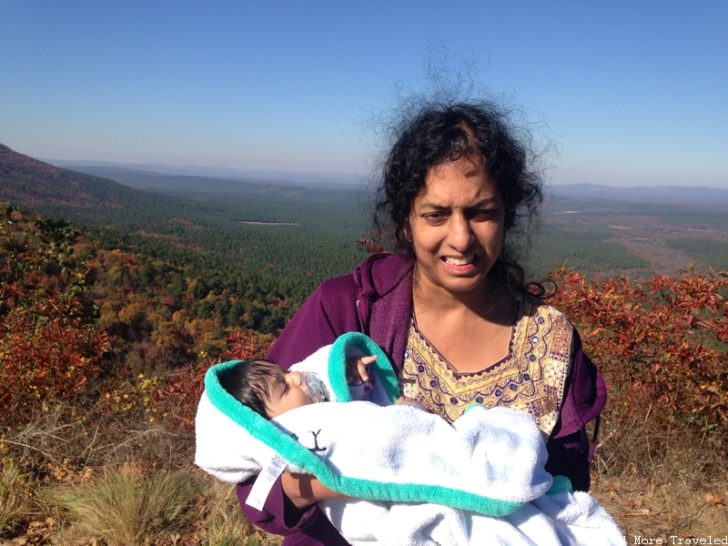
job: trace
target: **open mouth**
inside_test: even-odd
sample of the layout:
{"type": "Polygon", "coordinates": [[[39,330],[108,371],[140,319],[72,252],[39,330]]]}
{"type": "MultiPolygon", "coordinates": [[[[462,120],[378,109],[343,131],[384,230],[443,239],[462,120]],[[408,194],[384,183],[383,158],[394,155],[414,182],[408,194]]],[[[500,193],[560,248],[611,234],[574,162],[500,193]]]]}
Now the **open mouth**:
{"type": "Polygon", "coordinates": [[[471,264],[475,261],[475,255],[471,255],[460,257],[447,256],[442,258],[445,263],[449,265],[456,266],[465,266],[471,264]]]}

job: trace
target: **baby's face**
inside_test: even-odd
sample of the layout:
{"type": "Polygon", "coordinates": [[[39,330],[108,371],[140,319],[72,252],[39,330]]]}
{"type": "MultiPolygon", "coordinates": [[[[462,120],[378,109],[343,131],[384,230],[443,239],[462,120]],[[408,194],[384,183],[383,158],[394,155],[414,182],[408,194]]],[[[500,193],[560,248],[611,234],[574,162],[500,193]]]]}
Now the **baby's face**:
{"type": "Polygon", "coordinates": [[[268,385],[269,397],[266,402],[267,418],[274,418],[289,410],[313,403],[307,391],[303,388],[301,372],[287,372],[270,379],[268,385]]]}

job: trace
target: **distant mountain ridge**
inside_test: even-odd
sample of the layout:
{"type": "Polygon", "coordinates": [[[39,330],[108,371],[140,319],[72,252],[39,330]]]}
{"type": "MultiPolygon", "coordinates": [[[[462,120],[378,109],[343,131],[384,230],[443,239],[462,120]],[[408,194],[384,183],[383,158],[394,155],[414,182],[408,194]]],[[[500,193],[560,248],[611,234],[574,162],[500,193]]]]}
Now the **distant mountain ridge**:
{"type": "MultiPolygon", "coordinates": [[[[250,192],[263,191],[273,188],[288,188],[295,191],[300,191],[304,188],[313,187],[317,185],[298,182],[269,180],[224,178],[200,175],[192,175],[168,174],[156,172],[107,166],[89,166],[79,165],[75,169],[89,175],[107,178],[131,188],[146,191],[157,192],[167,194],[204,194],[208,193],[229,194],[237,194],[250,192]]],[[[329,185],[328,189],[339,189],[329,185]]],[[[353,186],[344,186],[350,190],[353,186]]]]}
{"type": "Polygon", "coordinates": [[[167,221],[176,216],[185,216],[190,204],[169,195],[157,194],[132,188],[107,178],[95,176],[57,167],[17,152],[0,143],[0,200],[9,202],[14,205],[28,207],[42,213],[58,216],[73,221],[95,226],[122,225],[142,225],[167,221]]]}
{"type": "Polygon", "coordinates": [[[175,166],[160,164],[149,164],[83,160],[74,161],[49,159],[44,160],[49,163],[57,166],[91,174],[104,176],[108,173],[132,172],[173,176],[181,176],[211,178],[242,181],[247,182],[263,182],[290,185],[303,185],[315,187],[337,187],[350,188],[362,184],[362,175],[350,172],[304,172],[269,170],[252,170],[200,165],[193,165],[175,166]]]}
{"type": "MultiPolygon", "coordinates": [[[[265,184],[327,188],[343,188],[362,187],[367,180],[365,176],[352,173],[327,173],[245,170],[222,167],[189,165],[185,166],[173,166],[157,164],[138,164],[100,161],[79,161],[47,160],[52,164],[97,176],[106,177],[136,188],[154,191],[167,192],[173,191],[228,192],[237,190],[236,183],[265,184]]],[[[728,188],[664,186],[644,186],[624,187],[590,184],[546,184],[546,196],[633,202],[666,203],[681,205],[716,208],[728,208],[728,188]]]]}
{"type": "MultiPolygon", "coordinates": [[[[168,174],[144,170],[148,165],[139,165],[140,170],[99,162],[74,163],[81,172],[63,168],[26,156],[0,144],[0,199],[94,225],[105,224],[113,215],[115,223],[127,224],[189,216],[191,208],[198,209],[206,207],[197,199],[217,194],[227,200],[227,196],[258,201],[268,195],[264,202],[272,205],[279,199],[269,199],[274,196],[308,201],[326,193],[344,189],[366,195],[365,188],[344,184],[308,183],[274,179],[275,172],[267,172],[268,178],[250,179],[196,175],[168,174]]],[[[618,187],[584,184],[568,185],[546,185],[545,190],[550,210],[571,209],[617,209],[627,202],[633,209],[647,203],[654,207],[667,204],[689,209],[710,209],[714,211],[728,211],[728,189],[681,187],[618,187]]],[[[286,217],[264,218],[279,221],[289,221],[286,217]]],[[[230,174],[243,172],[222,169],[230,174]]]]}
{"type": "Polygon", "coordinates": [[[619,201],[637,203],[666,203],[685,206],[707,207],[713,209],[728,209],[728,189],[699,187],[657,186],[618,187],[588,184],[574,184],[572,185],[549,185],[546,189],[546,194],[558,198],[581,198],[593,200],[619,201]]]}

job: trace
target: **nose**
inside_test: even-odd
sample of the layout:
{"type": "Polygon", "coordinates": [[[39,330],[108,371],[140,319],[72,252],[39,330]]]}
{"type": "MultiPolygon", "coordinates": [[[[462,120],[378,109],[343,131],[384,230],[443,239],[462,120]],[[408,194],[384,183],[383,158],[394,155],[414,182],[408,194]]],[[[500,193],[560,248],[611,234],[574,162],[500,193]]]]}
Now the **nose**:
{"type": "Polygon", "coordinates": [[[300,372],[290,372],[287,374],[289,383],[295,386],[300,386],[302,381],[301,374],[300,372]]]}
{"type": "Polygon", "coordinates": [[[469,222],[462,214],[453,214],[451,218],[450,227],[448,234],[448,243],[450,247],[459,252],[463,253],[467,251],[471,245],[474,239],[474,235],[469,222]]]}

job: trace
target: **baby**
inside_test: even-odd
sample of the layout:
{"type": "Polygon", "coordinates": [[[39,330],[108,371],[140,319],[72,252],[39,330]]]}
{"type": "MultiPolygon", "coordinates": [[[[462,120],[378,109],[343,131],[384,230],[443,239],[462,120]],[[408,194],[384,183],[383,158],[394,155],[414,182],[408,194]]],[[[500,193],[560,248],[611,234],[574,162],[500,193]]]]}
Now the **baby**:
{"type": "MultiPolygon", "coordinates": [[[[313,403],[329,401],[327,388],[314,373],[295,371],[284,371],[278,364],[262,359],[248,361],[242,366],[236,366],[220,376],[220,385],[242,403],[264,417],[272,419],[290,410],[313,403]]],[[[346,357],[346,374],[348,387],[354,400],[369,400],[369,396],[377,376],[368,374],[367,367],[377,359],[377,355],[357,355],[346,357]]],[[[400,397],[396,403],[410,405],[423,409],[425,408],[413,400],[400,397]]]]}
{"type": "Polygon", "coordinates": [[[520,544],[623,544],[621,532],[596,502],[584,492],[571,493],[560,480],[557,490],[551,491],[554,480],[544,469],[547,453],[541,433],[530,415],[505,408],[473,408],[452,424],[435,415],[392,404],[399,395],[396,375],[380,347],[360,333],[346,334],[285,372],[274,363],[259,360],[222,363],[208,370],[196,420],[196,464],[218,478],[234,483],[259,476],[246,502],[259,510],[267,503],[271,484],[282,472],[310,476],[334,495],[318,503],[326,516],[351,544],[378,542],[382,544],[478,544],[487,543],[520,544]],[[359,355],[351,354],[350,347],[361,348],[359,355]]]}
{"type": "MultiPolygon", "coordinates": [[[[328,401],[328,394],[325,387],[315,374],[297,371],[285,371],[273,362],[259,359],[248,361],[245,365],[234,367],[221,376],[220,384],[239,401],[259,414],[270,419],[274,418],[289,410],[313,403],[328,401]]],[[[366,356],[349,356],[346,360],[347,381],[353,400],[367,400],[375,378],[367,373],[367,367],[377,359],[376,354],[366,356]]]]}

